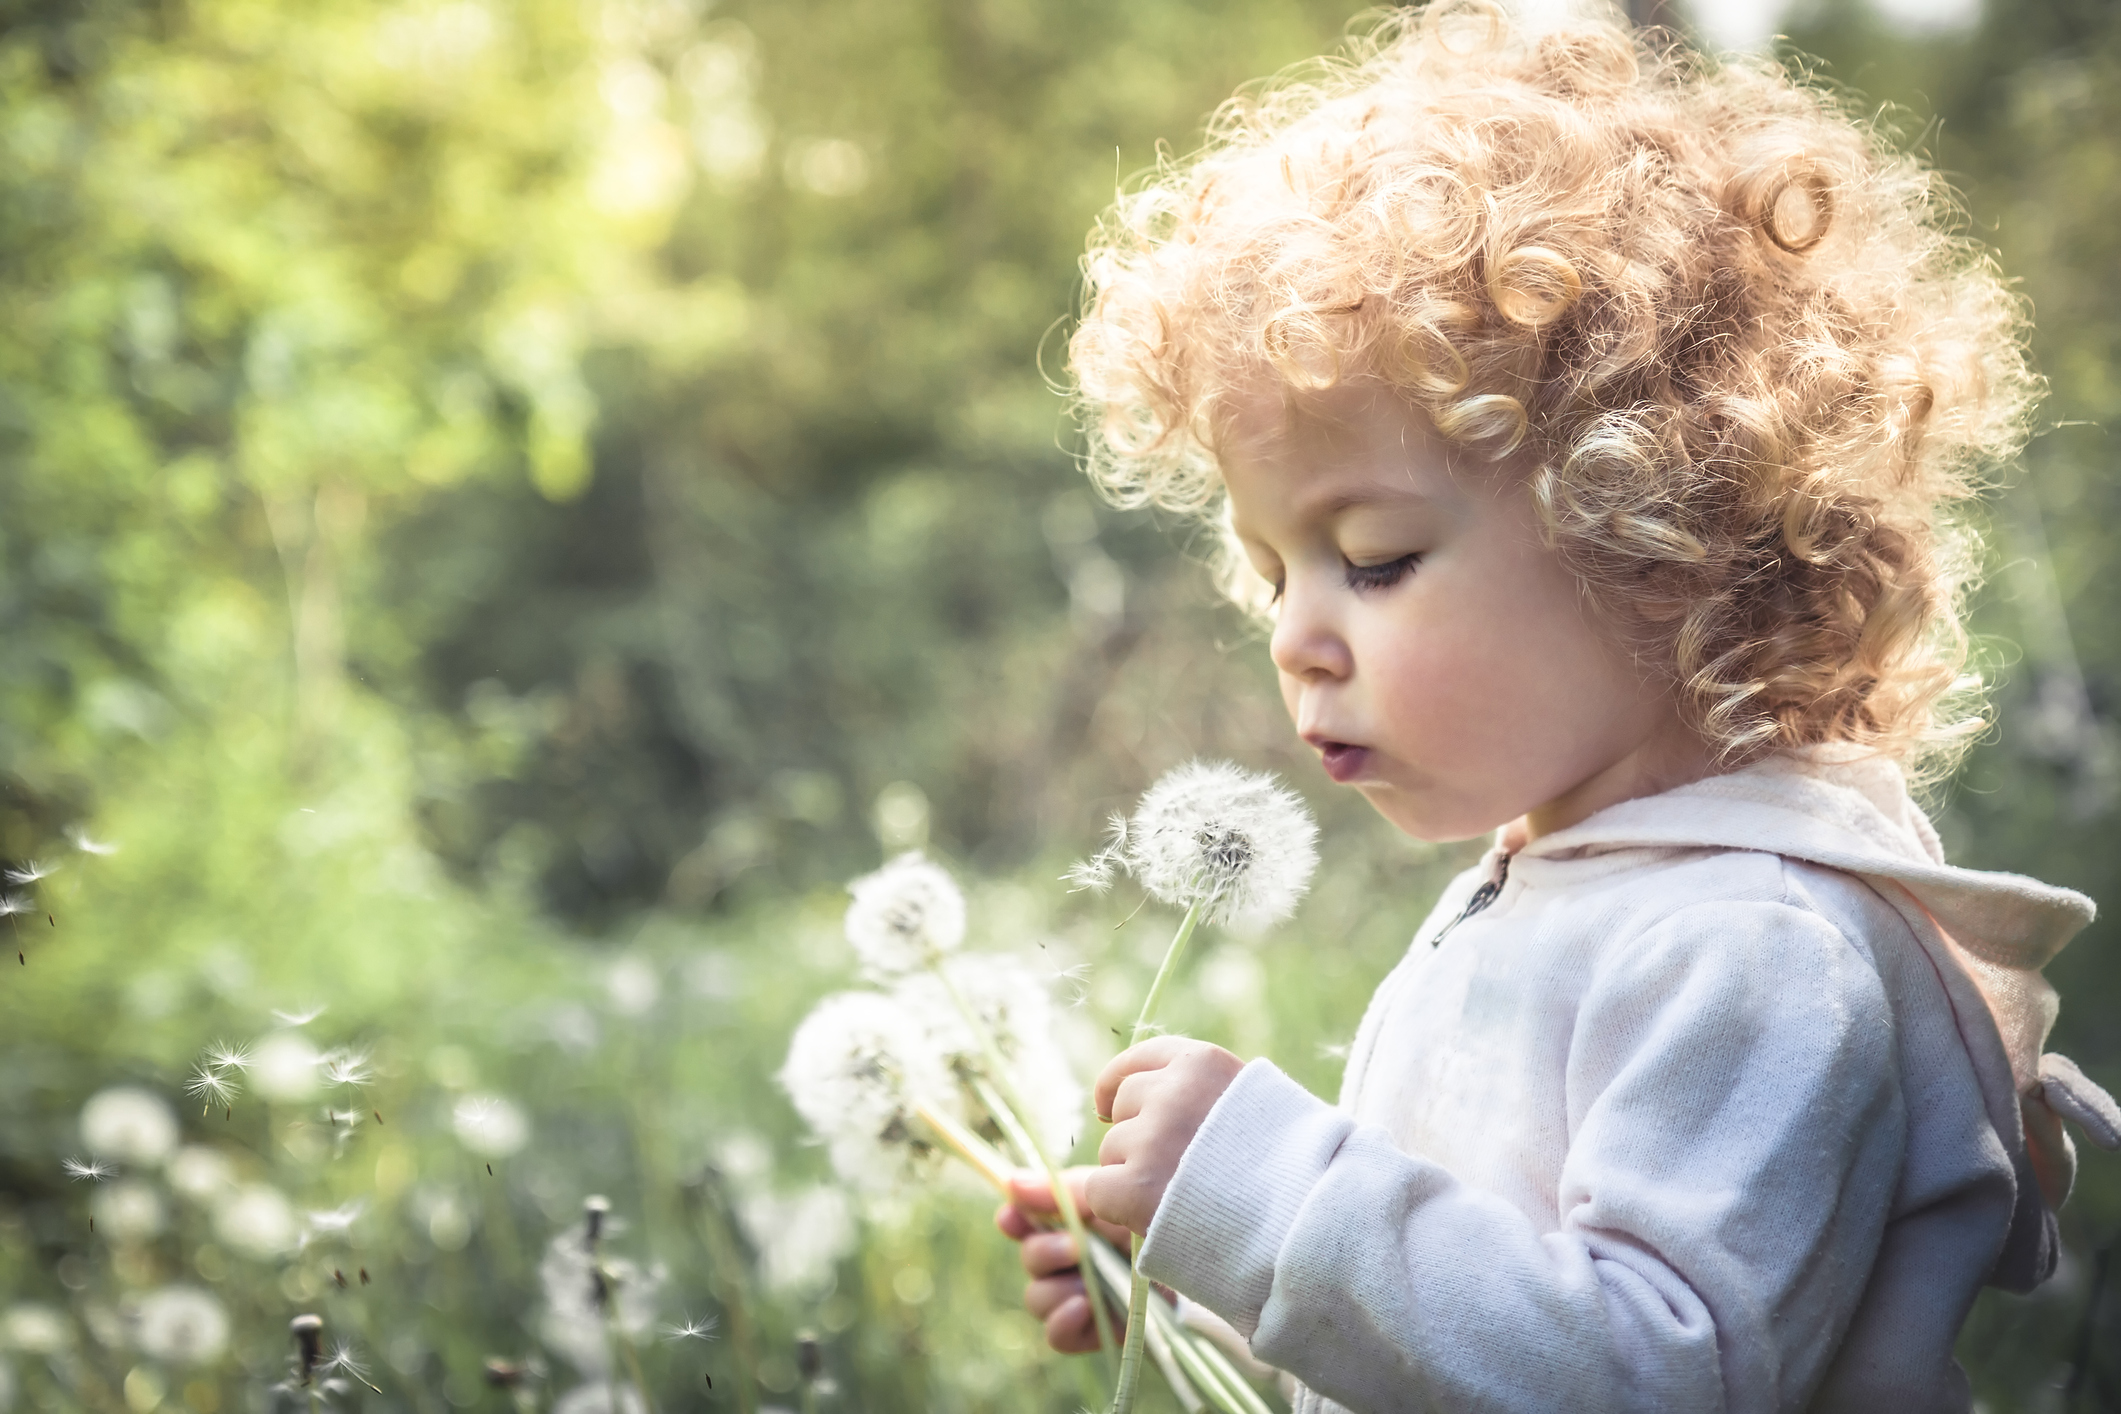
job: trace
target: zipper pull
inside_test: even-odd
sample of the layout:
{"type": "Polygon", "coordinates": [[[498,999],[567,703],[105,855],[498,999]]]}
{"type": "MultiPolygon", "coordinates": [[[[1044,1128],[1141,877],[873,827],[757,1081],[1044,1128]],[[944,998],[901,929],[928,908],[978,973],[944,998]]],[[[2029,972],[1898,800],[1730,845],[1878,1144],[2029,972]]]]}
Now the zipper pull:
{"type": "Polygon", "coordinates": [[[1432,948],[1440,947],[1441,942],[1462,923],[1487,908],[1499,895],[1507,881],[1512,855],[1504,854],[1499,857],[1495,875],[1476,890],[1461,913],[1452,919],[1432,940],[1432,948]]]}

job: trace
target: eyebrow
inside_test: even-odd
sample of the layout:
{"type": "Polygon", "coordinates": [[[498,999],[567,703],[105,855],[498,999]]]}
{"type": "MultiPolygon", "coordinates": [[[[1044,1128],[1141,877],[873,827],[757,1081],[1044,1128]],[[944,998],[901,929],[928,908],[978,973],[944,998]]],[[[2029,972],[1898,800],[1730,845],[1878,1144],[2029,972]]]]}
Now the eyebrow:
{"type": "Polygon", "coordinates": [[[1413,501],[1432,504],[1439,498],[1411,486],[1386,489],[1353,489],[1341,492],[1320,503],[1313,509],[1313,513],[1328,516],[1334,516],[1357,507],[1413,501]]]}

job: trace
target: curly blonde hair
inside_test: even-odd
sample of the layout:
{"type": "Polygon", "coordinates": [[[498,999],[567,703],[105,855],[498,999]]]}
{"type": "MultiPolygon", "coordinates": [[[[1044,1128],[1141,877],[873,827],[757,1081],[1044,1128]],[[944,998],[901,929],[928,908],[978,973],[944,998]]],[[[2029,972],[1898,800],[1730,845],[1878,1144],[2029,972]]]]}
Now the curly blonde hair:
{"type": "Polygon", "coordinates": [[[1642,663],[1671,682],[1686,714],[1726,765],[1813,742],[1856,743],[1916,766],[1941,762],[1973,730],[1961,605],[1975,544],[1950,516],[1985,464],[2014,454],[2037,387],[2023,354],[2023,311],[1983,250],[1955,232],[1955,206],[1935,175],[1822,88],[1765,59],[1714,63],[1611,18],[1529,33],[1497,5],[1476,0],[1390,14],[1358,31],[1346,54],[1236,97],[1215,115],[1202,153],[1163,164],[1105,215],[1089,243],[1084,314],[1069,349],[1094,480],[1112,500],[1217,516],[1216,438],[1240,398],[1267,378],[1296,393],[1358,383],[1388,389],[1422,411],[1445,438],[1525,474],[1550,541],[1642,663]]]}

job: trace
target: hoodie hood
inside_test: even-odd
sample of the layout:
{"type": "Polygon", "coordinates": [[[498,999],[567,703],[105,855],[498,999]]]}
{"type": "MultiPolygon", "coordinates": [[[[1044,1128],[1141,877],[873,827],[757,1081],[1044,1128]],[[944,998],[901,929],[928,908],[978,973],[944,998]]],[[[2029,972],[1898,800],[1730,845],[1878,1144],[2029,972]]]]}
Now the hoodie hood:
{"type": "Polygon", "coordinates": [[[1898,908],[1944,963],[1977,991],[1992,1019],[2017,1093],[2029,1093],[2040,1085],[2040,1053],[2056,1012],[2056,997],[2039,970],[2094,918],[2095,904],[2084,895],[2017,874],[1969,870],[1948,865],[1932,823],[1910,796],[1900,769],[1890,760],[1841,748],[1812,748],[1608,808],[1575,825],[1530,843],[1520,857],[1560,861],[1636,849],[1719,849],[1770,853],[1862,877],[1898,908]]]}

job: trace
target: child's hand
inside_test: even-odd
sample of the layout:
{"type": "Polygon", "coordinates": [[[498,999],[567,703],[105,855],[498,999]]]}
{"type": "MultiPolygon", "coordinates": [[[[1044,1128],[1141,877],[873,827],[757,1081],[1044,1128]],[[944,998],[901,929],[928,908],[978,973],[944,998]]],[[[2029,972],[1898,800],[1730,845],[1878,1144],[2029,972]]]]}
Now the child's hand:
{"type": "Polygon", "coordinates": [[[1100,1219],[1145,1235],[1183,1153],[1211,1109],[1244,1066],[1244,1061],[1220,1047],[1186,1037],[1154,1037],[1119,1054],[1098,1077],[1093,1094],[1098,1114],[1114,1123],[1099,1149],[1100,1168],[1091,1173],[1083,1188],[1092,1212],[1100,1219]]]}
{"type": "MultiPolygon", "coordinates": [[[[1011,1178],[1010,1201],[997,1209],[996,1224],[1004,1234],[1021,1243],[1021,1260],[1030,1278],[1024,1297],[1026,1308],[1045,1324],[1047,1342],[1057,1351],[1076,1354],[1097,1349],[1098,1338],[1072,1236],[1059,1226],[1058,1208],[1048,1182],[1026,1171],[1011,1178]]],[[[1079,1167],[1065,1175],[1080,1213],[1089,1214],[1083,1186],[1094,1170],[1079,1167]]],[[[1131,1239],[1126,1230],[1092,1220],[1092,1228],[1114,1242],[1122,1252],[1129,1251],[1131,1239]]],[[[1115,1333],[1124,1330],[1124,1322],[1115,1314],[1115,1333]]]]}

